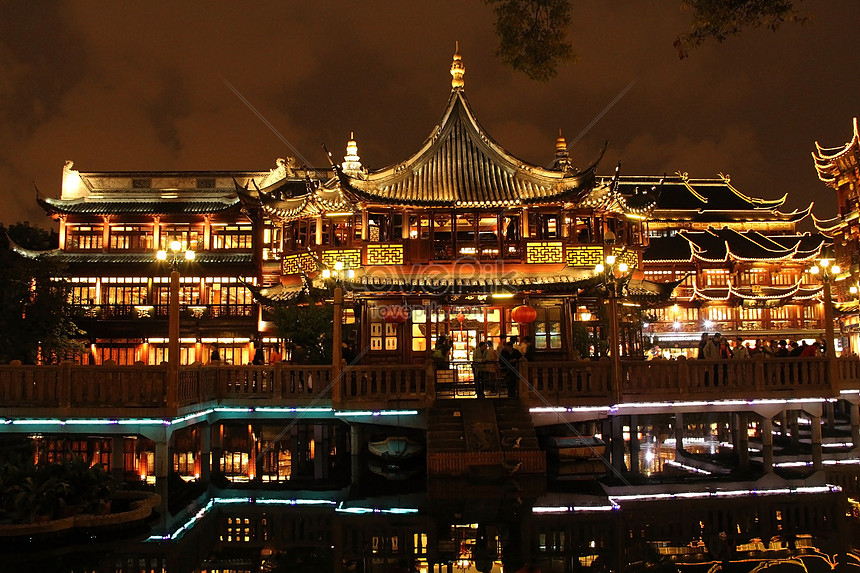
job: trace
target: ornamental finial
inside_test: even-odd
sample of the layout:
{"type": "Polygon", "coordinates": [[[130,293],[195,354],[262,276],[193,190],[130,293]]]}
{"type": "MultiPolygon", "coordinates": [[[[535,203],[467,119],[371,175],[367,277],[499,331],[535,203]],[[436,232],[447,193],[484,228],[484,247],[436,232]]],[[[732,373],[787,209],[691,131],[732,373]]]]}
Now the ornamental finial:
{"type": "Polygon", "coordinates": [[[452,89],[464,89],[464,82],[463,77],[465,73],[465,67],[462,62],[462,58],[459,51],[459,44],[457,40],[455,43],[455,51],[450,71],[452,78],[452,89]]]}
{"type": "Polygon", "coordinates": [[[358,148],[354,136],[354,132],[350,132],[350,138],[347,144],[346,153],[342,167],[343,171],[349,174],[354,174],[360,172],[362,168],[358,154],[358,148]]]}

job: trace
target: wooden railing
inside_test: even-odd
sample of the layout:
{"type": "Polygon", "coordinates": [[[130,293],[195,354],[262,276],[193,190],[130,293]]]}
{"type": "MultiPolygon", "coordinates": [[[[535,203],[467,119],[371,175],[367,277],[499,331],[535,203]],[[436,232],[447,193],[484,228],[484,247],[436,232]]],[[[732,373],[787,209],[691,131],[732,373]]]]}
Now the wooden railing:
{"type": "Polygon", "coordinates": [[[417,407],[422,406],[433,398],[432,388],[433,382],[432,377],[424,366],[378,365],[359,365],[345,368],[336,382],[339,392],[335,393],[344,407],[397,407],[396,404],[408,403],[417,407]]]}
{"type": "MultiPolygon", "coordinates": [[[[347,367],[335,378],[331,366],[277,364],[265,366],[198,365],[180,367],[177,394],[179,408],[200,404],[297,405],[322,405],[342,409],[388,409],[428,407],[436,398],[435,373],[432,367],[405,365],[363,365],[347,367]]],[[[737,360],[684,360],[622,361],[622,401],[779,398],[836,397],[841,390],[860,390],[860,358],[853,356],[836,360],[837,380],[831,380],[829,364],[825,358],[785,358],[737,360]]],[[[178,409],[167,404],[168,374],[167,366],[87,366],[66,364],[42,366],[0,366],[0,415],[67,415],[73,412],[89,415],[111,410],[110,415],[174,415],[178,409]]],[[[533,406],[558,405],[612,405],[615,401],[611,361],[522,362],[521,399],[533,406]]]]}
{"type": "Polygon", "coordinates": [[[296,405],[313,403],[325,400],[326,404],[330,404],[331,366],[298,366],[276,365],[263,366],[201,365],[180,368],[178,396],[179,405],[184,406],[211,401],[222,403],[226,401],[250,401],[267,400],[275,403],[288,402],[296,405]]]}

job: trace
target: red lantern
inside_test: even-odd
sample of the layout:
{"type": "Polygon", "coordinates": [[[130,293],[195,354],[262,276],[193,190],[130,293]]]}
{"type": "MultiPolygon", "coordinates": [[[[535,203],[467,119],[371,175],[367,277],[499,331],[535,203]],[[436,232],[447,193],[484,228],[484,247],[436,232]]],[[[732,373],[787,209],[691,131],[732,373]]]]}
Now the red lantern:
{"type": "Polygon", "coordinates": [[[511,312],[511,319],[516,322],[522,324],[527,324],[532,322],[537,318],[537,313],[535,309],[526,305],[522,305],[514,308],[511,312]]]}
{"type": "Polygon", "coordinates": [[[381,307],[381,316],[385,322],[398,324],[406,322],[410,313],[405,307],[398,305],[389,305],[387,306],[381,307]]]}

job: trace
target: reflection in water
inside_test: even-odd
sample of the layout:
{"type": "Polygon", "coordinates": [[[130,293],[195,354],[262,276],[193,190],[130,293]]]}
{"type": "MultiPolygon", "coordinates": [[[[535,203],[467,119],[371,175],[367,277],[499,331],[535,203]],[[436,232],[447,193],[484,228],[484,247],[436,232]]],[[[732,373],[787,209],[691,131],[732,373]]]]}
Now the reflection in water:
{"type": "Polygon", "coordinates": [[[794,559],[812,571],[812,564],[857,565],[848,553],[857,528],[856,511],[845,494],[832,486],[793,488],[789,483],[727,484],[703,493],[701,486],[671,495],[627,488],[605,491],[593,482],[583,482],[568,491],[546,492],[545,481],[525,478],[478,484],[459,479],[431,480],[426,489],[408,484],[381,486],[388,494],[357,498],[354,490],[315,492],[212,491],[180,513],[157,521],[148,535],[110,541],[91,540],[92,549],[64,548],[55,542],[41,543],[14,554],[6,547],[3,570],[19,570],[26,565],[39,571],[182,572],[334,571],[363,572],[516,572],[531,564],[543,572],[662,571],[707,571],[730,562],[731,571],[749,572],[765,561],[794,559]]]}

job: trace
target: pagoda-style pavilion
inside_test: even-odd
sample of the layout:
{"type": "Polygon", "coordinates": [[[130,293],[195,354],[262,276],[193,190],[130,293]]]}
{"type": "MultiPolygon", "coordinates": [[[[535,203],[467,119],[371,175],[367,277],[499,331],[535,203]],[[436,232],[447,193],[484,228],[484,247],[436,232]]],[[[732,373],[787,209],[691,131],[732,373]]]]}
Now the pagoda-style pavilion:
{"type": "Polygon", "coordinates": [[[222,360],[247,365],[259,344],[267,351],[284,341],[270,321],[268,307],[295,303],[299,294],[337,285],[346,293],[346,316],[360,325],[355,343],[365,363],[420,364],[427,360],[442,333],[454,338],[453,359],[466,361],[479,341],[531,335],[540,360],[573,358],[579,354],[605,354],[608,332],[607,299],[622,300],[618,340],[621,355],[641,357],[645,344],[642,333],[664,346],[692,346],[702,332],[720,330],[753,338],[773,329],[788,337],[816,337],[823,330],[819,287],[804,271],[828,241],[820,234],[799,234],[795,227],[811,210],[781,212],[785,199],[765,200],[741,194],[726,177],[693,180],[685,174],[659,177],[597,174],[600,152],[588,166],[576,169],[560,133],[549,166],[534,165],[512,155],[481,127],[466,98],[463,59],[456,52],[451,68],[451,91],[439,123],[413,154],[393,166],[371,171],[362,164],[355,137],[350,138],[343,161],[326,168],[297,167],[292,159],[279,159],[274,170],[190,172],[81,172],[66,163],[60,199],[37,197],[40,204],[60,225],[61,244],[56,254],[69,264],[73,302],[81,307],[91,344],[90,362],[163,362],[168,344],[169,265],[155,261],[155,252],[177,242],[182,250],[195,250],[196,261],[180,266],[181,362],[206,361],[216,347],[222,360]]]}

